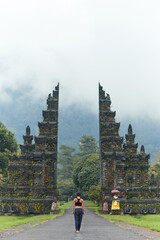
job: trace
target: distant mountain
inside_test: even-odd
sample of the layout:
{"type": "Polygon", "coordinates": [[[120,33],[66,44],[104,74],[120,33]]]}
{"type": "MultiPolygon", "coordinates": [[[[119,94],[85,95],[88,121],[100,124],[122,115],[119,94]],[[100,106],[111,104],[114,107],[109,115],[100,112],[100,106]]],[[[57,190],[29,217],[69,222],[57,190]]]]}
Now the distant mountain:
{"type": "MultiPolygon", "coordinates": [[[[26,126],[30,124],[31,130],[32,135],[38,135],[38,121],[42,121],[42,110],[46,110],[46,98],[41,98],[43,99],[33,101],[31,97],[26,96],[23,95],[23,91],[11,93],[14,101],[10,103],[0,103],[0,119],[7,127],[9,129],[14,132],[18,142],[22,144],[23,140],[22,135],[24,135],[26,126]]],[[[97,108],[97,114],[92,113],[84,109],[80,109],[74,105],[67,108],[62,108],[60,105],[59,112],[59,132],[58,141],[59,145],[63,144],[67,145],[72,146],[78,150],[77,146],[80,139],[82,135],[91,135],[95,137],[98,142],[99,138],[99,131],[98,112],[97,108]]],[[[136,135],[135,141],[139,143],[139,149],[142,143],[145,147],[147,153],[151,153],[151,160],[156,152],[157,152],[160,147],[160,122],[154,121],[150,119],[138,119],[129,118],[120,120],[121,124],[120,129],[120,136],[124,136],[127,132],[128,126],[131,122],[133,129],[133,131],[136,135]]]]}

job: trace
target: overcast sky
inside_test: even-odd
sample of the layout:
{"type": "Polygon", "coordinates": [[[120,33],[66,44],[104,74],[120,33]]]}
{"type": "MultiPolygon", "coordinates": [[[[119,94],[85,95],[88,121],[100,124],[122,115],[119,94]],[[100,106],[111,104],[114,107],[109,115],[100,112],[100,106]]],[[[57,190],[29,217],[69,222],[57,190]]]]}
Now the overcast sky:
{"type": "Polygon", "coordinates": [[[26,0],[0,0],[0,103],[13,101],[9,89],[14,91],[24,85],[30,85],[31,89],[27,94],[32,94],[36,97],[47,96],[58,82],[60,82],[60,101],[61,107],[67,106],[74,103],[81,107],[87,107],[96,113],[98,106],[98,83],[100,82],[106,92],[110,94],[112,101],[112,110],[117,110],[117,114],[121,117],[129,115],[134,116],[151,117],[160,120],[160,26],[160,0],[133,0],[135,1],[120,0],[26,0]]]}

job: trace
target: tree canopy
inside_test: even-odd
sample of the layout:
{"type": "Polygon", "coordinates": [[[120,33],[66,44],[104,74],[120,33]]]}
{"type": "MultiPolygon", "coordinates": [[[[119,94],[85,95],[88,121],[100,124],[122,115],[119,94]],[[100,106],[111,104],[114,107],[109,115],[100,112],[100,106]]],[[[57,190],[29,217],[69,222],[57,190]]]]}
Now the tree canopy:
{"type": "Polygon", "coordinates": [[[7,149],[12,153],[17,151],[18,147],[18,145],[16,139],[14,135],[14,133],[13,133],[7,129],[5,125],[1,122],[0,123],[0,152],[5,152],[6,148],[7,149]]]}
{"type": "Polygon", "coordinates": [[[98,148],[96,139],[92,136],[89,136],[83,135],[80,141],[78,146],[79,146],[80,151],[81,155],[84,155],[92,153],[96,153],[98,152],[98,148]]]}
{"type": "Polygon", "coordinates": [[[83,196],[87,197],[87,193],[92,185],[97,186],[99,185],[100,178],[99,161],[98,147],[95,137],[83,135],[79,143],[79,150],[81,151],[74,153],[75,149],[71,147],[65,145],[61,145],[59,148],[58,161],[58,185],[59,197],[62,199],[66,199],[67,195],[69,199],[69,197],[74,195],[75,194],[77,190],[82,192],[83,196]]]}
{"type": "Polygon", "coordinates": [[[59,200],[66,200],[70,198],[74,193],[76,190],[75,191],[75,186],[73,182],[72,176],[73,170],[73,165],[74,157],[73,153],[75,150],[75,149],[69,146],[64,145],[60,145],[58,155],[58,190],[59,200]]]}
{"type": "Polygon", "coordinates": [[[99,159],[98,148],[96,139],[92,136],[87,136],[83,135],[80,141],[79,145],[80,153],[79,151],[76,155],[75,153],[74,163],[73,176],[73,181],[74,183],[80,191],[82,191],[85,196],[87,196],[87,192],[90,188],[91,186],[95,185],[95,186],[99,184],[100,178],[100,172],[99,159]]]}
{"type": "Polygon", "coordinates": [[[73,180],[78,189],[83,192],[87,192],[92,185],[98,185],[99,183],[100,178],[99,161],[99,156],[97,153],[93,153],[85,156],[77,162],[74,167],[73,174],[73,180]]]}
{"type": "Polygon", "coordinates": [[[73,168],[73,158],[74,160],[73,152],[76,150],[73,148],[65,145],[61,145],[59,148],[58,159],[58,178],[62,178],[63,180],[69,178],[73,177],[72,176],[73,168]]]}
{"type": "Polygon", "coordinates": [[[5,125],[1,122],[0,123],[0,168],[3,173],[4,171],[8,166],[9,154],[14,153],[12,152],[17,152],[18,148],[18,145],[15,137],[13,133],[7,129],[5,125]]]}

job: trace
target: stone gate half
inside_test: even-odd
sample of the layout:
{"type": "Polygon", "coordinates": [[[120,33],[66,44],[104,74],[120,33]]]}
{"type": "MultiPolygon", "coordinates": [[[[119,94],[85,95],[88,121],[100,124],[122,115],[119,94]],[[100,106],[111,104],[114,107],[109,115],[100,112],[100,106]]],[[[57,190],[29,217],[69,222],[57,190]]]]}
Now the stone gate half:
{"type": "Polygon", "coordinates": [[[35,142],[36,143],[32,144],[33,137],[30,133],[30,128],[28,125],[26,129],[26,134],[27,135],[23,136],[24,141],[24,145],[20,145],[21,151],[20,157],[15,156],[15,155],[10,158],[10,162],[8,170],[9,176],[9,181],[6,186],[0,187],[0,214],[10,213],[19,214],[45,214],[50,212],[51,208],[51,203],[53,202],[53,198],[56,198],[57,194],[57,149],[58,127],[58,113],[59,91],[59,83],[53,92],[53,94],[49,94],[47,101],[47,110],[43,110],[43,121],[38,123],[39,131],[39,135],[35,138],[35,142]]]}
{"type": "Polygon", "coordinates": [[[145,213],[149,212],[151,213],[160,212],[160,191],[159,187],[154,185],[154,182],[148,179],[149,159],[150,155],[145,153],[145,149],[143,145],[141,147],[139,152],[137,151],[138,145],[134,140],[136,135],[133,132],[131,124],[128,127],[128,132],[125,136],[125,138],[119,136],[119,130],[120,124],[115,121],[116,112],[111,111],[111,100],[109,94],[106,94],[101,85],[99,85],[99,116],[100,146],[100,176],[103,199],[103,202],[106,196],[111,203],[110,195],[111,191],[115,189],[119,190],[121,194],[121,203],[125,213],[129,212],[140,213],[145,213]]]}

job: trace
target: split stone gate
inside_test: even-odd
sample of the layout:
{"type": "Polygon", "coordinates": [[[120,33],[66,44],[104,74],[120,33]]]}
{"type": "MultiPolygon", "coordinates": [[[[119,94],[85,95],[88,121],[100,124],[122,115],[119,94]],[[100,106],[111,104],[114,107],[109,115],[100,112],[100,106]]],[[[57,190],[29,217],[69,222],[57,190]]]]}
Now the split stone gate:
{"type": "MultiPolygon", "coordinates": [[[[42,111],[43,117],[43,121],[38,123],[39,131],[39,135],[35,139],[35,144],[32,143],[33,137],[30,132],[30,127],[27,125],[25,137],[23,135],[24,144],[20,145],[21,151],[20,158],[15,155],[10,157],[10,162],[8,170],[9,174],[9,181],[7,186],[0,186],[0,214],[8,213],[19,214],[45,214],[50,212],[51,206],[53,199],[57,197],[57,149],[58,127],[58,113],[59,91],[59,83],[51,95],[50,93],[47,100],[47,110],[42,111]]],[[[102,192],[102,202],[106,195],[111,203],[110,192],[115,188],[121,192],[121,203],[124,213],[154,213],[159,212],[160,205],[159,196],[159,188],[154,186],[153,182],[149,181],[148,175],[149,161],[149,154],[145,153],[144,146],[141,146],[140,152],[137,151],[138,145],[134,141],[135,135],[132,130],[132,126],[129,124],[128,132],[125,136],[125,140],[119,136],[119,131],[120,123],[116,123],[115,118],[116,112],[110,111],[111,101],[109,94],[106,94],[101,85],[99,85],[99,104],[100,158],[100,176],[102,192]]]]}

